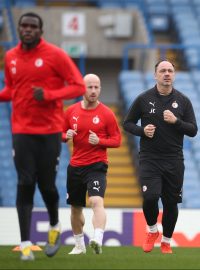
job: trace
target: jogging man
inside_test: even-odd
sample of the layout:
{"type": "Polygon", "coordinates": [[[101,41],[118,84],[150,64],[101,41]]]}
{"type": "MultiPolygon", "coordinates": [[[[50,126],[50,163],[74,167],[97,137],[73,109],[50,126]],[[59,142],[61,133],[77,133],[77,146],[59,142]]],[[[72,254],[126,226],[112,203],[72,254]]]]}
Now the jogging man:
{"type": "Polygon", "coordinates": [[[84,79],[86,90],[83,100],[69,107],[65,113],[65,121],[63,137],[64,141],[73,140],[73,152],[67,172],[67,203],[71,205],[71,223],[75,241],[75,246],[69,254],[73,255],[86,253],[86,249],[84,241],[83,227],[85,222],[83,212],[83,208],[86,204],[86,192],[88,192],[89,199],[89,203],[93,211],[92,223],[94,228],[94,236],[90,241],[90,245],[96,255],[102,253],[102,244],[106,221],[106,215],[104,207],[104,197],[106,189],[106,176],[108,165],[107,148],[120,147],[121,136],[115,115],[110,109],[98,100],[100,94],[101,88],[100,80],[98,76],[94,74],[87,74],[84,79]]]}
{"type": "Polygon", "coordinates": [[[36,13],[26,13],[19,18],[18,29],[19,36],[21,40],[17,46],[6,53],[5,60],[5,87],[0,93],[0,101],[12,101],[12,124],[14,160],[18,176],[16,205],[17,209],[20,229],[21,241],[20,247],[21,253],[21,260],[33,260],[34,256],[31,249],[32,244],[30,240],[31,217],[35,188],[37,183],[48,211],[50,224],[47,244],[45,248],[45,252],[47,256],[51,257],[57,252],[60,245],[60,234],[61,230],[58,216],[59,196],[55,183],[56,177],[56,167],[57,169],[60,154],[63,122],[63,108],[62,99],[71,99],[79,96],[85,94],[85,86],[80,73],[68,55],[59,48],[47,42],[41,37],[43,32],[43,21],[36,13]]]}
{"type": "Polygon", "coordinates": [[[163,205],[163,212],[162,221],[163,233],[161,241],[161,253],[172,253],[170,242],[174,231],[178,216],[178,208],[177,204],[182,202],[182,192],[184,172],[183,149],[183,143],[184,135],[194,137],[197,133],[197,126],[193,108],[189,99],[179,91],[173,88],[173,83],[175,76],[175,71],[174,66],[171,62],[167,61],[159,61],[155,66],[155,74],[156,84],[152,89],[148,90],[137,97],[132,104],[124,121],[124,129],[134,135],[140,137],[139,173],[143,197],[143,212],[149,229],[143,247],[144,252],[150,252],[153,248],[155,242],[159,235],[157,224],[157,220],[159,212],[158,201],[160,197],[163,205]],[[141,126],[136,123],[141,119],[141,126]]]}

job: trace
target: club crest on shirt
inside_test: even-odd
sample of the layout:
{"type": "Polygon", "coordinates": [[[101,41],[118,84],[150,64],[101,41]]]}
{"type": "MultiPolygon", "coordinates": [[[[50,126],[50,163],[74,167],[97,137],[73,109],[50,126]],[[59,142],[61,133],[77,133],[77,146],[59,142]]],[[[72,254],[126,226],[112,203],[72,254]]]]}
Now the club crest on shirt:
{"type": "Polygon", "coordinates": [[[98,124],[100,121],[99,117],[97,116],[96,115],[93,119],[93,123],[96,124],[98,124]]]}
{"type": "Polygon", "coordinates": [[[174,108],[178,108],[178,104],[175,100],[172,104],[173,109],[174,108]]]}
{"type": "Polygon", "coordinates": [[[35,66],[37,67],[41,67],[43,64],[43,60],[40,58],[39,58],[35,60],[35,66]]]}

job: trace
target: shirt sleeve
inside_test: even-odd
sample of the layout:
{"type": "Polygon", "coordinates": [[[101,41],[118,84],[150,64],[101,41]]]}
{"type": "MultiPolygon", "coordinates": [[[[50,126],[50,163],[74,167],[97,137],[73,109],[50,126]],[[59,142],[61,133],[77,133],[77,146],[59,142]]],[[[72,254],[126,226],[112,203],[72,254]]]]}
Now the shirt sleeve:
{"type": "Polygon", "coordinates": [[[110,148],[116,148],[120,146],[121,142],[121,133],[118,125],[117,122],[116,118],[113,112],[109,112],[109,115],[106,115],[107,123],[107,138],[100,138],[99,145],[110,148]]]}
{"type": "Polygon", "coordinates": [[[0,102],[11,101],[12,97],[12,83],[9,72],[8,68],[6,64],[7,63],[6,56],[5,59],[5,86],[0,92],[0,102]]]}
{"type": "Polygon", "coordinates": [[[141,126],[137,125],[139,119],[141,119],[140,99],[139,97],[138,97],[132,104],[128,111],[127,115],[125,117],[123,124],[124,129],[128,132],[134,135],[139,136],[144,136],[144,128],[141,126]]]}
{"type": "Polygon", "coordinates": [[[183,117],[182,119],[177,119],[176,123],[174,124],[176,129],[180,132],[187,136],[194,137],[197,133],[198,129],[196,121],[196,117],[195,116],[193,107],[189,99],[188,98],[186,105],[183,117]]]}
{"type": "Polygon", "coordinates": [[[3,91],[0,91],[0,102],[8,102],[12,100],[12,98],[11,89],[7,87],[5,87],[1,90],[3,91]]]}
{"type": "Polygon", "coordinates": [[[69,117],[69,113],[68,110],[70,109],[66,109],[64,113],[64,122],[63,127],[62,138],[62,142],[66,142],[65,143],[69,140],[67,139],[66,138],[66,133],[67,131],[70,127],[69,119],[68,115],[69,117]]]}
{"type": "Polygon", "coordinates": [[[85,92],[85,85],[82,76],[80,72],[73,61],[64,51],[60,50],[57,55],[56,60],[55,67],[58,74],[62,77],[65,82],[65,86],[59,89],[44,89],[44,98],[49,101],[59,99],[71,99],[76,98],[82,96],[85,92]]]}

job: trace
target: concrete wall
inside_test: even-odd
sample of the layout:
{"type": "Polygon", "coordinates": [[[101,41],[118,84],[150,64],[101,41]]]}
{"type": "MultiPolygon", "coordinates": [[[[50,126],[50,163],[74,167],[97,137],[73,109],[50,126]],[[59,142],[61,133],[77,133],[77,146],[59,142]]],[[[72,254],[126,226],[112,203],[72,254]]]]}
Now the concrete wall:
{"type": "MultiPolygon", "coordinates": [[[[128,42],[135,42],[148,43],[146,29],[143,22],[140,18],[140,13],[136,10],[105,9],[89,8],[85,8],[53,7],[49,8],[37,7],[31,9],[31,10],[41,15],[44,21],[44,37],[51,42],[61,47],[62,41],[73,42],[84,42],[87,44],[88,52],[88,57],[100,57],[117,58],[121,57],[123,46],[128,42]],[[116,16],[120,14],[124,15],[131,15],[133,24],[132,31],[132,35],[128,38],[109,38],[105,37],[104,33],[105,27],[104,28],[99,25],[99,21],[101,16],[106,15],[116,16]],[[61,21],[62,15],[69,12],[83,12],[86,17],[86,31],[84,36],[80,37],[66,37],[62,35],[61,30],[61,21]]],[[[17,21],[20,15],[25,12],[30,10],[28,9],[24,9],[14,8],[13,11],[16,24],[17,26],[17,21]]]]}

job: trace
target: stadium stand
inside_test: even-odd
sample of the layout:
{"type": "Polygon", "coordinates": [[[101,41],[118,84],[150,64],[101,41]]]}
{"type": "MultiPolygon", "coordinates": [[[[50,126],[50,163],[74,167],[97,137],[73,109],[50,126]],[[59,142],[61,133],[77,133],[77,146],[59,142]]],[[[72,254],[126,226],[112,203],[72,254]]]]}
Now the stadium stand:
{"type": "Polygon", "coordinates": [[[22,8],[28,8],[36,6],[36,0],[27,0],[29,1],[25,0],[14,0],[13,4],[17,7],[22,8]]]}
{"type": "MultiPolygon", "coordinates": [[[[1,201],[2,205],[10,206],[14,206],[15,204],[16,190],[16,173],[13,162],[12,155],[11,131],[10,120],[10,109],[9,104],[3,103],[1,104],[0,105],[0,114],[1,118],[0,123],[0,161],[1,159],[0,166],[0,191],[1,201]]],[[[2,87],[3,83],[1,83],[2,87]]]]}
{"type": "MultiPolygon", "coordinates": [[[[144,30],[141,26],[139,33],[144,32],[147,37],[138,39],[141,44],[154,44],[156,33],[168,35],[170,31],[172,31],[179,45],[177,49],[181,51],[181,57],[184,63],[177,72],[175,87],[190,97],[194,107],[197,118],[198,126],[200,122],[200,97],[199,99],[200,88],[199,84],[200,80],[200,1],[198,0],[113,0],[69,1],[64,0],[60,1],[50,0],[13,0],[8,1],[2,0],[0,3],[0,15],[2,14],[3,24],[0,18],[0,24],[3,28],[5,24],[5,18],[7,18],[6,24],[12,37],[10,40],[13,45],[16,41],[14,20],[14,16],[21,10],[30,6],[33,11],[35,7],[49,7],[61,4],[70,6],[70,3],[78,4],[87,6],[89,2],[94,6],[107,12],[108,9],[114,12],[119,12],[115,10],[138,10],[138,24],[134,22],[139,28],[144,22],[144,30]]],[[[119,96],[124,110],[122,116],[128,109],[131,103],[136,96],[143,91],[153,86],[155,82],[153,75],[152,68],[148,68],[149,63],[153,63],[155,58],[149,58],[145,61],[146,53],[134,53],[134,61],[132,66],[128,63],[125,69],[121,70],[118,75],[119,96]]],[[[15,192],[16,174],[12,159],[12,151],[9,116],[10,118],[10,107],[5,104],[0,104],[0,161],[1,159],[0,168],[0,204],[4,206],[13,206],[15,203],[15,192]]],[[[200,185],[200,139],[199,134],[194,138],[186,137],[184,143],[185,165],[185,171],[184,194],[182,208],[200,208],[200,201],[198,193],[200,185]]],[[[67,147],[63,144],[58,176],[58,181],[59,193],[61,198],[60,205],[65,206],[66,189],[65,185],[66,179],[66,166],[68,163],[70,152],[67,147]]],[[[119,172],[115,169],[111,169],[110,178],[111,180],[109,189],[110,191],[109,197],[112,197],[114,185],[112,181],[119,172]]],[[[40,207],[44,206],[38,188],[35,197],[35,206],[40,207]]],[[[119,162],[115,154],[110,153],[112,162],[117,169],[119,162]]],[[[115,39],[115,48],[119,43],[125,46],[129,40],[115,39]]],[[[122,153],[118,154],[120,157],[129,155],[122,146],[122,153]]],[[[138,142],[139,138],[134,138],[133,146],[138,148],[138,142]]],[[[109,43],[101,48],[107,48],[112,46],[112,39],[109,39],[109,43]]],[[[130,179],[123,183],[128,186],[133,184],[130,179]]],[[[51,13],[53,22],[53,11],[49,9],[48,17],[51,13]]],[[[1,72],[0,84],[2,84],[3,77],[3,73],[1,72]]],[[[158,56],[158,49],[153,48],[156,52],[158,56]]],[[[123,186],[118,185],[118,191],[123,186]]],[[[120,176],[117,181],[121,184],[120,176]]],[[[127,137],[123,140],[127,144],[127,137]]],[[[118,99],[115,105],[120,103],[118,99]]],[[[58,41],[61,37],[58,34],[58,41]]],[[[87,16],[88,20],[92,16],[87,16]]],[[[112,58],[108,60],[112,63],[112,58]]],[[[123,120],[119,117],[119,122],[123,120]]],[[[103,60],[105,63],[106,55],[103,60]]],[[[138,32],[135,36],[139,36],[138,32]]],[[[111,75],[111,68],[109,72],[111,75]]]]}

